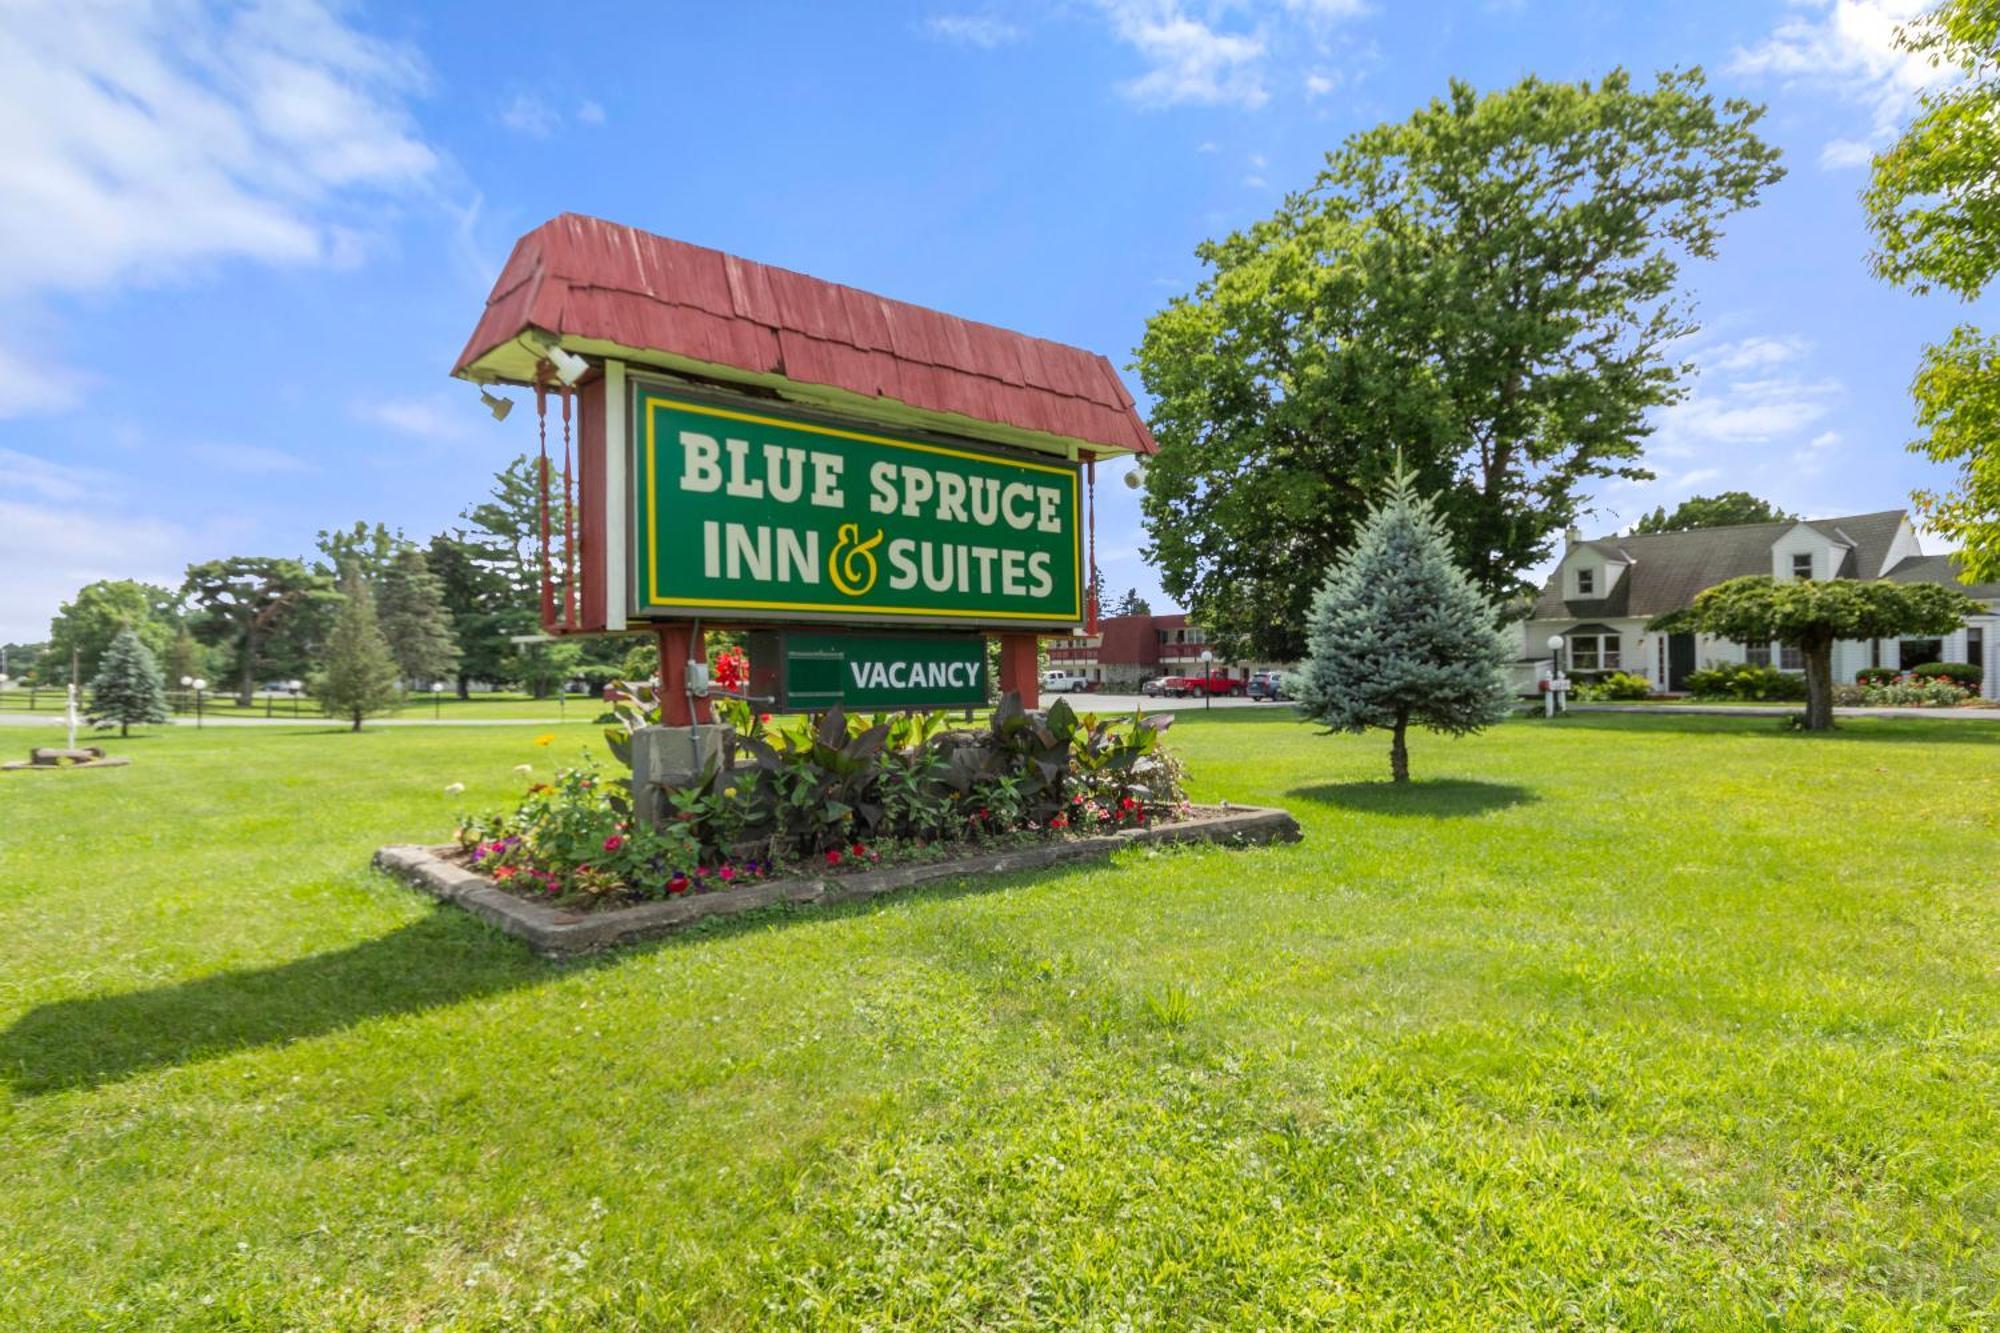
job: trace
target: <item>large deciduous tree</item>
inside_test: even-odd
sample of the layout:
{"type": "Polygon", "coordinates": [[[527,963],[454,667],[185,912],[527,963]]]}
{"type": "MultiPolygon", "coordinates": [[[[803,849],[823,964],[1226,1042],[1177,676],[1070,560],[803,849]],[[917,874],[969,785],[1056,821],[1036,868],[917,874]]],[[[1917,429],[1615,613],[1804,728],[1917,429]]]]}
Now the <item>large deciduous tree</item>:
{"type": "Polygon", "coordinates": [[[1392,732],[1391,767],[1394,782],[1409,781],[1406,732],[1412,723],[1449,735],[1469,734],[1506,717],[1513,701],[1503,673],[1514,652],[1498,625],[1498,611],[1455,560],[1447,527],[1431,502],[1419,494],[1409,473],[1396,473],[1350,549],[1341,555],[1314,599],[1309,618],[1309,656],[1292,684],[1303,713],[1334,731],[1359,732],[1378,727],[1392,732]]]}
{"type": "Polygon", "coordinates": [[[1146,467],[1145,522],[1165,588],[1231,650],[1279,661],[1298,657],[1311,587],[1298,571],[1323,568],[1348,543],[1401,451],[1424,491],[1434,492],[1459,558],[1490,597],[1526,591],[1522,577],[1585,505],[1584,485],[1602,476],[1646,477],[1638,462],[1649,412],[1680,397],[1684,366],[1670,358],[1671,343],[1693,329],[1678,287],[1680,260],[1713,255],[1723,221],[1780,176],[1776,152],[1752,131],[1762,109],[1709,96],[1699,70],[1663,74],[1643,88],[1620,70],[1595,84],[1535,80],[1484,96],[1462,82],[1405,121],[1361,132],[1328,156],[1325,171],[1269,219],[1197,250],[1211,274],[1151,319],[1137,357],[1162,451],[1146,467]]]}
{"type": "Polygon", "coordinates": [[[1639,535],[1746,524],[1795,520],[1798,516],[1783,510],[1769,502],[1744,491],[1727,491],[1713,496],[1694,496],[1682,501],[1671,513],[1661,506],[1639,520],[1634,529],[1639,535]]]}
{"type": "Polygon", "coordinates": [[[1783,581],[1754,574],[1724,582],[1698,593],[1690,609],[1657,619],[1649,628],[1660,630],[1695,630],[1739,643],[1776,642],[1800,650],[1808,683],[1807,730],[1822,731],[1832,728],[1832,651],[1836,641],[1947,634],[1980,610],[1979,604],[1955,589],[1933,584],[1842,579],[1783,581]]]}
{"type": "Polygon", "coordinates": [[[312,601],[331,599],[331,580],[306,568],[300,561],[286,558],[239,556],[189,566],[183,594],[205,614],[195,626],[197,634],[229,650],[238,676],[238,703],[247,708],[252,704],[258,674],[267,664],[268,649],[287,620],[312,601]]]}
{"type": "MultiPolygon", "coordinates": [[[[1899,31],[1898,44],[1962,76],[1922,97],[1919,113],[1898,141],[1876,159],[1864,202],[1878,247],[1872,263],[1877,276],[1920,293],[1939,287],[1969,301],[1987,293],[2000,269],[2000,87],[2000,11],[1988,0],[1948,0],[1899,31]]],[[[1969,582],[2000,579],[2000,339],[1961,323],[1944,342],[1927,347],[1912,387],[1922,434],[1909,448],[1957,470],[1955,485],[1943,491],[1918,491],[1915,498],[1934,531],[1962,546],[1963,575],[1969,582]]]]}
{"type": "Polygon", "coordinates": [[[124,629],[131,628],[155,659],[166,652],[177,631],[176,595],[166,588],[131,580],[102,580],[83,586],[71,601],[62,604],[51,625],[47,652],[52,664],[66,673],[74,653],[80,683],[92,679],[99,670],[100,658],[124,629]]]}

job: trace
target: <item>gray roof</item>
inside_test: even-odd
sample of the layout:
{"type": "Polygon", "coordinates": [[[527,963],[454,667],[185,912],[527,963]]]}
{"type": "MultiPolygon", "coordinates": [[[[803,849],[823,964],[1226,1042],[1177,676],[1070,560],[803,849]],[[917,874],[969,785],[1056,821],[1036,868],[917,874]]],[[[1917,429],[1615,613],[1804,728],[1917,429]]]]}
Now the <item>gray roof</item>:
{"type": "MultiPolygon", "coordinates": [[[[1533,619],[1571,619],[1617,617],[1653,617],[1688,607],[1699,592],[1732,578],[1771,573],[1771,546],[1796,524],[1792,520],[1598,539],[1583,543],[1612,561],[1629,564],[1607,597],[1588,600],[1565,600],[1559,596],[1557,580],[1553,576],[1536,601],[1533,619]]],[[[1850,548],[1839,572],[1841,577],[1871,577],[1882,568],[1907,511],[1899,509],[1809,521],[1807,525],[1850,548]]]]}
{"type": "Polygon", "coordinates": [[[1906,557],[1884,576],[1888,579],[1902,583],[1929,582],[1955,587],[1977,600],[2000,600],[2000,582],[1966,584],[1959,580],[1961,564],[1958,554],[1906,557]]]}

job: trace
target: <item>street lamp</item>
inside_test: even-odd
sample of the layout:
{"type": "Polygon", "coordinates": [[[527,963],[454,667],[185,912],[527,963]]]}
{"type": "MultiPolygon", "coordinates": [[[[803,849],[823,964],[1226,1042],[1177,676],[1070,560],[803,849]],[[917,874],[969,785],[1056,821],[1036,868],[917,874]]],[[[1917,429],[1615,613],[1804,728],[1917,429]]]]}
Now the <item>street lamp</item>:
{"type": "Polygon", "coordinates": [[[1198,656],[1203,665],[1203,691],[1205,711],[1212,708],[1213,688],[1212,665],[1214,658],[1214,654],[1211,650],[1205,649],[1198,656]]]}
{"type": "Polygon", "coordinates": [[[292,715],[297,718],[299,710],[299,699],[303,689],[303,681],[296,679],[286,681],[286,689],[291,694],[293,702],[292,715]]]}
{"type": "Polygon", "coordinates": [[[197,729],[201,729],[203,724],[203,694],[208,684],[204,678],[184,678],[184,684],[188,685],[194,692],[197,717],[197,729]]]}
{"type": "Polygon", "coordinates": [[[1561,654],[1566,642],[1561,634],[1550,635],[1547,643],[1552,660],[1548,694],[1545,703],[1545,716],[1553,717],[1562,701],[1560,697],[1564,680],[1561,654]]]}
{"type": "Polygon", "coordinates": [[[434,702],[434,720],[441,720],[441,701],[445,686],[442,681],[434,681],[430,687],[434,702]]]}

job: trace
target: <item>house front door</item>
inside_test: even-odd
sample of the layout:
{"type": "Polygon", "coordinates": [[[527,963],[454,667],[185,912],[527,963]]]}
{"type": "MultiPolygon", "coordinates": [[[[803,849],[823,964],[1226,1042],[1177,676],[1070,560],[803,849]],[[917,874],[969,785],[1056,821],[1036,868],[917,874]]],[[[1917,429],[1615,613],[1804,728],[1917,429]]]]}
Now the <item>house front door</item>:
{"type": "Polygon", "coordinates": [[[1691,632],[1671,634],[1668,639],[1668,678],[1667,687],[1670,692],[1680,692],[1685,689],[1687,676],[1696,669],[1696,650],[1695,635],[1691,632]]]}

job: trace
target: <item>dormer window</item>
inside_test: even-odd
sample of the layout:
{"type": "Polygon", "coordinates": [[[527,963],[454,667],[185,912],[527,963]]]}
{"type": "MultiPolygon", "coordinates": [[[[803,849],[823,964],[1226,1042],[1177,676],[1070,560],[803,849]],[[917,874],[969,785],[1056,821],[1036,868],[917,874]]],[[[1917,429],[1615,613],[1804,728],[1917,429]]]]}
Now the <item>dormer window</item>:
{"type": "Polygon", "coordinates": [[[1577,596],[1582,597],[1591,597],[1595,595],[1595,570],[1590,568],[1579,568],[1576,573],[1577,596]]]}
{"type": "Polygon", "coordinates": [[[1810,552],[1794,553],[1791,559],[1793,581],[1809,581],[1814,577],[1813,558],[1810,552]]]}

